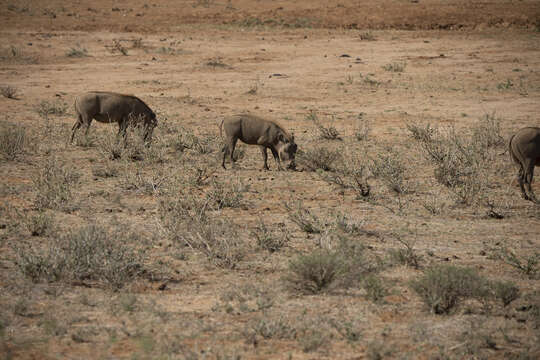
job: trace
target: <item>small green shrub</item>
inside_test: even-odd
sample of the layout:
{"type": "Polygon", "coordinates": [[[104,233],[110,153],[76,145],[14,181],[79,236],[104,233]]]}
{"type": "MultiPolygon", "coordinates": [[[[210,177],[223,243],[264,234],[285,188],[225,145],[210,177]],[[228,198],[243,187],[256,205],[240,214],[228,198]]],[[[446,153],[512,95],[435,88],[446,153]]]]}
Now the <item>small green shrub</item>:
{"type": "Polygon", "coordinates": [[[523,274],[532,279],[536,277],[539,271],[540,257],[540,252],[534,252],[522,257],[517,256],[514,251],[505,246],[501,246],[501,247],[495,250],[495,257],[499,259],[518,270],[523,274]]]}
{"type": "Polygon", "coordinates": [[[5,159],[9,161],[12,161],[24,155],[27,151],[30,145],[28,136],[25,128],[21,126],[13,125],[3,122],[0,125],[0,152],[5,159]]]}
{"type": "Polygon", "coordinates": [[[212,180],[210,189],[207,191],[206,196],[208,200],[216,205],[218,209],[229,208],[237,208],[243,206],[243,193],[248,189],[241,183],[230,183],[226,184],[215,180],[212,180]]]}
{"type": "Polygon", "coordinates": [[[334,171],[336,162],[340,160],[342,156],[340,150],[330,150],[323,146],[318,146],[312,149],[307,149],[303,151],[298,151],[296,158],[298,164],[305,166],[308,170],[313,171],[320,169],[326,171],[334,171]]]}
{"type": "Polygon", "coordinates": [[[212,204],[208,200],[189,193],[188,191],[184,191],[173,198],[164,198],[160,200],[158,211],[159,211],[161,222],[168,233],[171,240],[176,242],[181,240],[180,236],[184,231],[186,227],[187,221],[195,221],[195,223],[203,223],[209,220],[209,212],[215,209],[212,204]]]}
{"type": "Polygon", "coordinates": [[[283,317],[275,318],[261,317],[250,322],[247,326],[246,333],[249,334],[253,334],[250,336],[259,336],[265,339],[290,339],[294,338],[296,333],[296,329],[291,325],[287,319],[283,317]]]}
{"type": "Polygon", "coordinates": [[[276,234],[276,232],[272,232],[260,218],[259,222],[255,229],[251,234],[256,239],[258,247],[271,253],[278,251],[282,248],[288,244],[289,240],[287,233],[283,231],[279,231],[279,234],[276,234]]]}
{"type": "Polygon", "coordinates": [[[338,333],[343,339],[350,343],[355,343],[362,339],[362,325],[357,321],[353,320],[335,319],[330,320],[330,324],[338,333]]]}
{"type": "Polygon", "coordinates": [[[143,268],[143,258],[141,253],[134,251],[127,243],[138,242],[135,234],[121,230],[114,233],[110,233],[100,226],[92,224],[71,232],[57,240],[45,251],[38,250],[31,248],[27,249],[17,248],[17,264],[22,273],[35,281],[45,280],[50,282],[61,281],[72,282],[83,281],[95,281],[102,282],[114,289],[120,289],[136,277],[142,274],[143,268]]]}
{"type": "Polygon", "coordinates": [[[115,160],[123,158],[126,151],[125,147],[121,140],[116,136],[110,133],[98,138],[98,148],[101,154],[106,158],[110,160],[115,160]]]}
{"type": "Polygon", "coordinates": [[[92,168],[92,175],[96,177],[107,178],[117,177],[119,174],[119,169],[113,162],[109,161],[108,161],[102,166],[96,166],[92,168]]]}
{"type": "Polygon", "coordinates": [[[298,337],[298,341],[302,349],[302,351],[306,353],[315,351],[324,346],[330,344],[331,338],[326,329],[319,329],[314,327],[303,331],[301,335],[298,337]]]}
{"type": "Polygon", "coordinates": [[[409,183],[406,179],[406,171],[405,162],[398,151],[388,148],[386,152],[382,154],[378,154],[377,157],[373,158],[370,167],[371,172],[376,178],[380,178],[389,188],[399,194],[407,193],[410,189],[409,183]]]}
{"type": "Polygon", "coordinates": [[[489,164],[489,149],[495,140],[494,125],[487,125],[478,127],[476,138],[470,138],[462,134],[457,133],[454,128],[450,128],[445,134],[428,126],[424,129],[414,125],[407,125],[413,137],[418,140],[426,158],[435,165],[435,177],[439,183],[447,187],[455,196],[458,203],[465,204],[470,204],[478,200],[480,195],[486,187],[486,168],[489,164]]]}
{"type": "Polygon", "coordinates": [[[363,113],[362,113],[358,116],[357,125],[354,134],[356,140],[361,141],[367,141],[371,130],[371,125],[369,121],[363,118],[363,113]]]}
{"type": "Polygon", "coordinates": [[[404,247],[397,249],[389,249],[388,253],[391,261],[393,263],[409,266],[416,269],[420,269],[420,264],[422,260],[422,256],[414,249],[414,244],[398,237],[396,240],[404,247]]]}
{"type": "Polygon", "coordinates": [[[366,356],[368,360],[381,360],[391,358],[396,351],[396,349],[392,347],[389,343],[384,341],[374,340],[367,344],[366,352],[366,356]]]}
{"type": "Polygon", "coordinates": [[[0,49],[0,61],[10,63],[34,64],[38,63],[38,59],[32,55],[27,55],[24,51],[19,48],[12,45],[7,48],[0,49]]]}
{"type": "MultiPolygon", "coordinates": [[[[203,137],[195,135],[190,129],[182,128],[177,135],[173,140],[173,147],[178,150],[181,151],[188,149],[196,153],[203,155],[213,153],[217,151],[220,146],[223,142],[221,139],[215,136],[203,137]]],[[[235,155],[237,152],[235,150],[235,155]]]]}
{"type": "Polygon", "coordinates": [[[90,134],[87,136],[77,136],[75,139],[77,147],[78,146],[84,148],[88,148],[95,147],[98,139],[90,134]]]}
{"type": "Polygon", "coordinates": [[[368,299],[374,302],[379,302],[384,299],[384,297],[388,295],[388,291],[380,277],[372,274],[369,275],[363,280],[362,285],[363,289],[366,291],[366,295],[368,299]]]}
{"type": "Polygon", "coordinates": [[[25,214],[22,219],[24,224],[32,236],[44,236],[53,234],[55,230],[54,226],[53,217],[52,215],[43,211],[41,211],[36,214],[30,216],[25,214]]]}
{"type": "Polygon", "coordinates": [[[115,53],[118,52],[125,56],[128,56],[128,49],[124,46],[121,44],[120,40],[116,39],[113,39],[113,44],[110,48],[111,53],[115,53]]]}
{"type": "Polygon", "coordinates": [[[494,113],[492,114],[486,114],[473,126],[472,140],[477,143],[480,144],[481,148],[485,148],[500,147],[505,146],[505,140],[501,133],[501,119],[496,117],[494,113]]]}
{"type": "Polygon", "coordinates": [[[359,34],[359,36],[360,40],[371,41],[376,41],[376,37],[374,36],[372,32],[368,31],[367,32],[363,32],[359,34]]]}
{"type": "Polygon", "coordinates": [[[357,199],[364,198],[369,196],[371,188],[367,180],[368,176],[368,171],[367,173],[368,166],[356,157],[352,156],[340,155],[340,158],[333,172],[320,172],[318,173],[325,182],[337,185],[344,189],[353,189],[357,195],[357,199]]]}
{"type": "Polygon", "coordinates": [[[509,281],[495,281],[490,284],[490,286],[493,292],[494,297],[502,302],[505,307],[509,305],[513,301],[520,297],[520,291],[518,287],[513,282],[509,281]]]}
{"type": "Polygon", "coordinates": [[[317,128],[321,139],[330,140],[342,140],[339,133],[335,127],[331,126],[326,127],[322,125],[318,118],[317,114],[313,111],[311,111],[306,117],[307,120],[312,121],[317,128]]]}
{"type": "Polygon", "coordinates": [[[72,198],[72,187],[77,184],[80,176],[77,172],[61,163],[55,158],[50,158],[44,165],[37,175],[33,179],[33,185],[37,194],[34,203],[38,209],[48,208],[51,209],[63,209],[69,203],[72,198]]]}
{"type": "Polygon", "coordinates": [[[47,118],[51,115],[59,116],[63,116],[67,114],[67,110],[68,106],[65,102],[61,101],[62,100],[48,101],[44,100],[37,104],[35,108],[36,112],[43,118],[47,118]]]}
{"type": "Polygon", "coordinates": [[[160,194],[165,183],[166,177],[162,169],[158,168],[148,172],[144,172],[142,167],[137,166],[135,169],[129,169],[126,167],[121,180],[121,186],[127,190],[148,195],[156,195],[160,194]]]}
{"type": "Polygon", "coordinates": [[[451,265],[436,265],[427,269],[422,276],[417,279],[410,282],[411,288],[417,293],[432,312],[436,314],[443,314],[448,313],[454,309],[462,299],[469,298],[477,298],[481,299],[486,297],[488,289],[486,280],[478,274],[475,269],[469,268],[458,267],[451,265]]]}
{"type": "Polygon", "coordinates": [[[66,53],[66,56],[69,57],[74,57],[78,58],[82,57],[86,57],[88,56],[88,52],[87,49],[86,49],[79,46],[75,47],[71,47],[66,53]]]}
{"type": "Polygon", "coordinates": [[[293,289],[301,292],[314,294],[331,288],[335,283],[343,275],[346,270],[346,266],[342,258],[339,253],[323,249],[318,249],[307,255],[300,255],[289,263],[289,276],[287,280],[293,289]]]}
{"type": "Polygon", "coordinates": [[[356,285],[362,280],[364,276],[377,270],[380,267],[365,255],[365,247],[355,239],[344,236],[336,236],[330,235],[330,238],[326,239],[329,248],[323,248],[317,249],[306,255],[300,255],[290,262],[289,267],[288,275],[285,279],[293,290],[303,293],[313,294],[336,288],[347,288],[356,285]]]}
{"type": "Polygon", "coordinates": [[[17,97],[17,88],[9,85],[3,85],[1,86],[0,87],[0,94],[6,98],[11,99],[16,99],[17,97]]]}
{"type": "Polygon", "coordinates": [[[246,242],[242,239],[238,233],[235,225],[231,221],[210,218],[200,221],[190,221],[186,223],[187,226],[183,232],[177,235],[178,240],[192,249],[203,253],[211,263],[218,267],[232,269],[236,268],[238,264],[244,257],[248,249],[246,242]]]}
{"type": "Polygon", "coordinates": [[[198,161],[194,161],[184,165],[184,172],[187,181],[190,185],[198,187],[206,184],[212,178],[216,171],[216,167],[215,164],[210,164],[202,163],[198,161]]]}
{"type": "Polygon", "coordinates": [[[303,206],[302,202],[298,201],[296,205],[285,203],[285,208],[287,209],[290,220],[299,226],[300,229],[307,233],[320,233],[324,230],[324,225],[319,218],[315,215],[309,210],[303,206]]]}
{"type": "Polygon", "coordinates": [[[385,71],[394,72],[404,72],[404,71],[406,67],[406,63],[404,62],[395,62],[393,63],[389,63],[383,66],[383,68],[385,71]]]}

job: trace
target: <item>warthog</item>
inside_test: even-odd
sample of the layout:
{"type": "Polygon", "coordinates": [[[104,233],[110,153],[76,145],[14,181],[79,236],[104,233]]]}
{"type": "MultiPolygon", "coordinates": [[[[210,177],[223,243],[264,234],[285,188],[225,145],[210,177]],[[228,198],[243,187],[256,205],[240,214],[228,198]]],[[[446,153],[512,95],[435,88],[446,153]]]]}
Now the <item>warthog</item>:
{"type": "Polygon", "coordinates": [[[233,155],[236,144],[238,139],[247,144],[254,145],[259,145],[263,156],[264,164],[263,168],[267,170],[269,169],[267,162],[267,148],[270,149],[277,164],[279,170],[282,170],[281,161],[285,161],[289,162],[287,168],[295,168],[294,160],[297,149],[297,145],[294,141],[294,136],[290,134],[279,125],[272,121],[248,114],[241,114],[232,116],[224,119],[220,126],[220,134],[222,126],[225,130],[226,138],[226,143],[223,149],[223,160],[222,165],[225,169],[225,160],[228,153],[232,162],[235,161],[233,155]]]}
{"type": "Polygon", "coordinates": [[[509,145],[509,150],[512,160],[520,166],[518,175],[518,179],[522,194],[525,199],[538,203],[534,193],[531,187],[535,166],[540,166],[540,128],[536,127],[526,127],[521,129],[514,135],[510,138],[509,145]],[[524,184],[526,185],[527,191],[525,189],[524,184]]]}
{"type": "Polygon", "coordinates": [[[143,101],[134,96],[108,92],[93,91],[79,95],[75,100],[75,110],[78,118],[72,129],[72,133],[70,142],[72,143],[77,130],[84,124],[86,127],[86,136],[93,119],[103,123],[118,123],[119,128],[118,135],[122,134],[125,140],[128,125],[144,126],[144,131],[143,136],[146,143],[150,142],[153,130],[157,124],[156,115],[143,101]]]}

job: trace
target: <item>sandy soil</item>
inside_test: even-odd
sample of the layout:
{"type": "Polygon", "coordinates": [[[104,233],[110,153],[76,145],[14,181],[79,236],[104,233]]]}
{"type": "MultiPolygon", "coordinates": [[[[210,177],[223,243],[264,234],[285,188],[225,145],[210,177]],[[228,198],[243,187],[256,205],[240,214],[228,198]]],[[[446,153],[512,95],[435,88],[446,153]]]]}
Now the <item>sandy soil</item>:
{"type": "MultiPolygon", "coordinates": [[[[522,126],[539,126],[540,82],[540,8],[537,1],[355,1],[228,1],[124,1],[78,2],[0,1],[0,86],[16,88],[15,99],[0,97],[2,128],[15,124],[25,129],[30,142],[13,161],[4,156],[0,165],[0,251],[0,352],[4,358],[295,359],[444,359],[532,359],[540,356],[538,258],[540,242],[540,207],[521,198],[515,179],[517,171],[505,151],[507,138],[522,126]],[[270,158],[271,171],[263,171],[259,149],[240,144],[241,158],[231,170],[221,169],[219,125],[224,116],[247,112],[274,120],[293,133],[303,154],[323,147],[365,167],[371,191],[368,198],[324,180],[333,172],[313,171],[299,159],[298,171],[278,171],[270,158]],[[45,253],[70,232],[91,223],[128,235],[128,249],[144,252],[144,272],[116,291],[101,280],[32,281],[23,267],[21,254],[45,253]],[[486,117],[499,123],[503,141],[488,152],[491,164],[482,174],[482,192],[469,204],[460,204],[452,190],[435,180],[435,170],[406,126],[430,124],[444,132],[453,127],[465,140],[486,117]],[[92,123],[89,141],[79,134],[75,145],[67,144],[75,116],[72,104],[76,95],[93,89],[138,95],[159,115],[153,143],[142,160],[108,158],[116,126],[92,123]],[[367,259],[380,259],[375,275],[386,292],[375,300],[365,285],[331,289],[311,296],[289,289],[290,262],[319,248],[334,249],[336,213],[344,214],[362,229],[344,237],[365,247],[367,259]],[[224,221],[244,252],[233,268],[220,266],[196,249],[189,248],[168,229],[160,204],[178,199],[206,199],[221,187],[237,200],[231,207],[209,211],[212,221],[224,221]],[[494,301],[463,300],[450,315],[432,315],[408,283],[437,263],[471,267],[490,280],[512,281],[520,290],[520,297],[505,307],[494,301]],[[79,174],[70,198],[60,207],[39,207],[39,176],[50,162],[79,174]],[[397,158],[407,191],[397,192],[372,168],[378,159],[397,158]],[[293,208],[299,203],[318,217],[323,234],[304,233],[292,220],[293,208]],[[262,219],[274,238],[286,237],[287,245],[274,253],[260,248],[255,239],[262,219]],[[420,269],[397,262],[388,254],[407,243],[420,258],[420,269]],[[43,212],[53,218],[48,232],[32,237],[28,220],[43,212]],[[523,264],[532,260],[530,274],[496,256],[505,248],[523,264]],[[314,117],[325,127],[335,127],[341,140],[321,139],[314,117]],[[199,139],[203,147],[181,148],[189,132],[199,139]],[[371,129],[365,139],[356,139],[363,125],[371,129]],[[66,109],[45,116],[40,108],[66,109]],[[209,175],[196,182],[197,174],[209,175]]],[[[195,235],[199,229],[185,225],[181,231],[195,235]]]]}

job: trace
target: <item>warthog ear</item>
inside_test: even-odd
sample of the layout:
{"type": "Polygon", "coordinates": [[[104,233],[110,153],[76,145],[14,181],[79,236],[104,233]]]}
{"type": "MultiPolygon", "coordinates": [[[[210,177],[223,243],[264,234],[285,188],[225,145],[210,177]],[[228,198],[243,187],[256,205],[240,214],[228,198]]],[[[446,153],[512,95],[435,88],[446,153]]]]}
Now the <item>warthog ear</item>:
{"type": "Polygon", "coordinates": [[[295,140],[294,133],[293,131],[291,134],[291,141],[293,144],[295,140]]]}

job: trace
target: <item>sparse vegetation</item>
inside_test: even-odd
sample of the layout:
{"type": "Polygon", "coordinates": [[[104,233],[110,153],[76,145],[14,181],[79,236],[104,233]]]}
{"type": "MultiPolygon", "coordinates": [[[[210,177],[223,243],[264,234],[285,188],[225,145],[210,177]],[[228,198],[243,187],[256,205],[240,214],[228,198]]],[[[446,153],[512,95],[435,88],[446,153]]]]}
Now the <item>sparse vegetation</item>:
{"type": "Polygon", "coordinates": [[[53,217],[49,212],[41,211],[36,214],[32,215],[24,214],[20,217],[22,221],[32,236],[45,236],[50,235],[55,233],[55,226],[53,221],[53,217]]]}
{"type": "Polygon", "coordinates": [[[421,268],[421,262],[423,258],[414,248],[414,244],[410,241],[408,241],[400,237],[397,237],[396,240],[404,247],[396,249],[389,249],[388,254],[389,252],[390,262],[408,266],[417,269],[421,268]]]}
{"type": "Polygon", "coordinates": [[[268,226],[264,223],[262,219],[259,219],[259,223],[255,229],[251,234],[256,240],[259,247],[271,253],[278,251],[282,248],[287,245],[289,241],[288,234],[285,232],[278,233],[277,231],[271,231],[268,226]]]}
{"type": "Polygon", "coordinates": [[[0,94],[6,98],[11,99],[16,99],[18,90],[16,87],[8,85],[3,85],[1,86],[0,87],[0,94]]]}
{"type": "Polygon", "coordinates": [[[292,289],[302,293],[313,294],[337,288],[347,288],[356,285],[364,276],[373,272],[379,268],[378,264],[366,257],[364,246],[355,240],[345,236],[335,236],[329,235],[326,246],[316,249],[305,255],[300,255],[290,262],[288,275],[285,279],[292,289]]]}
{"type": "Polygon", "coordinates": [[[91,224],[71,232],[54,242],[46,252],[33,248],[24,249],[20,247],[16,249],[18,257],[17,264],[22,273],[36,282],[44,279],[49,282],[64,281],[68,282],[77,281],[83,282],[94,281],[107,285],[115,289],[119,289],[141,274],[143,269],[143,256],[131,248],[128,243],[137,241],[136,235],[130,232],[124,233],[123,229],[113,233],[109,232],[99,225],[91,224]]]}
{"type": "Polygon", "coordinates": [[[383,69],[386,71],[393,72],[397,72],[399,73],[404,72],[404,71],[406,67],[406,63],[404,62],[395,62],[393,63],[389,63],[383,66],[383,69]]]}
{"type": "Polygon", "coordinates": [[[128,49],[123,45],[122,45],[121,41],[117,39],[113,39],[113,45],[109,48],[111,52],[111,53],[115,54],[114,53],[118,52],[125,56],[128,56],[128,49]]]}
{"type": "Polygon", "coordinates": [[[19,158],[25,154],[29,147],[29,140],[26,129],[25,127],[10,124],[6,122],[2,122],[0,125],[0,152],[5,160],[12,161],[19,158]]]}
{"type": "Polygon", "coordinates": [[[231,221],[211,218],[201,220],[192,220],[187,222],[188,227],[183,233],[177,235],[180,240],[191,249],[203,253],[210,262],[216,266],[222,268],[235,269],[248,251],[247,243],[241,237],[237,231],[237,227],[231,221]]]}
{"type": "Polygon", "coordinates": [[[371,41],[376,41],[376,37],[374,36],[372,32],[368,31],[367,32],[363,32],[359,34],[359,36],[360,40],[371,41]]]}
{"type": "Polygon", "coordinates": [[[428,308],[435,314],[443,314],[451,312],[463,299],[472,298],[483,298],[487,296],[488,289],[486,280],[477,273],[474,269],[468,268],[458,267],[450,265],[438,265],[427,268],[422,276],[410,282],[411,287],[422,299],[428,308]]]}
{"type": "Polygon", "coordinates": [[[72,57],[79,58],[88,56],[88,52],[87,49],[83,48],[79,45],[75,47],[71,47],[66,53],[67,58],[68,57],[72,57]]]}
{"type": "Polygon", "coordinates": [[[518,270],[523,274],[530,278],[535,278],[539,274],[540,266],[540,253],[535,251],[535,252],[530,253],[526,256],[520,257],[516,255],[515,251],[512,250],[505,246],[501,246],[494,250],[494,256],[502,261],[518,270]]]}
{"type": "Polygon", "coordinates": [[[360,113],[358,116],[357,125],[354,135],[357,141],[366,141],[368,138],[371,129],[371,125],[370,122],[363,117],[364,113],[360,113]]]}
{"type": "Polygon", "coordinates": [[[7,48],[0,49],[0,61],[10,63],[31,64],[35,64],[39,61],[37,58],[31,55],[28,55],[22,50],[18,47],[12,45],[7,48]]]}
{"type": "Polygon", "coordinates": [[[80,175],[71,168],[66,166],[55,157],[52,157],[45,162],[42,168],[33,179],[33,183],[36,193],[36,197],[34,203],[37,209],[59,209],[70,210],[69,204],[72,198],[72,187],[78,183],[80,175]]]}
{"type": "Polygon", "coordinates": [[[211,188],[207,191],[206,196],[209,202],[213,202],[218,209],[227,208],[235,208],[242,206],[243,193],[248,190],[245,185],[241,183],[229,183],[227,184],[214,180],[211,183],[211,188]]]}
{"type": "Polygon", "coordinates": [[[486,117],[484,121],[474,129],[474,138],[469,138],[457,132],[453,127],[444,133],[427,125],[425,128],[409,124],[408,128],[414,138],[418,140],[426,158],[436,165],[435,172],[435,177],[439,183],[447,187],[455,196],[458,203],[470,205],[478,200],[486,186],[486,167],[491,156],[489,150],[493,146],[499,143],[497,124],[492,118],[486,117]]]}
{"type": "Polygon", "coordinates": [[[363,280],[362,285],[363,288],[366,292],[366,297],[370,300],[374,302],[381,302],[388,293],[388,291],[381,278],[375,275],[369,275],[363,280]]]}
{"type": "Polygon", "coordinates": [[[391,190],[398,194],[408,193],[411,189],[409,182],[406,178],[406,172],[405,161],[401,155],[395,150],[391,148],[387,148],[385,153],[380,154],[376,157],[372,158],[372,162],[370,166],[370,170],[374,176],[381,179],[388,187],[391,190]]]}
{"type": "Polygon", "coordinates": [[[67,114],[68,105],[64,102],[60,100],[50,101],[45,100],[37,104],[35,108],[36,112],[43,118],[47,118],[51,115],[58,116],[63,116],[67,114]]]}
{"type": "Polygon", "coordinates": [[[296,259],[292,260],[289,266],[290,275],[287,279],[294,290],[307,293],[318,293],[328,289],[335,285],[343,276],[347,270],[345,265],[339,253],[323,249],[318,249],[307,255],[299,255],[296,259]]]}
{"type": "Polygon", "coordinates": [[[164,185],[166,178],[162,170],[158,169],[148,172],[144,172],[140,167],[130,168],[126,166],[125,170],[124,170],[121,184],[124,189],[147,195],[158,195],[161,191],[164,185]]]}
{"type": "Polygon", "coordinates": [[[513,282],[509,281],[494,281],[491,285],[492,290],[495,298],[500,300],[505,307],[509,305],[513,301],[520,297],[520,291],[518,287],[513,282]]]}
{"type": "Polygon", "coordinates": [[[508,139],[522,127],[536,125],[540,79],[532,1],[474,3],[475,12],[465,0],[446,2],[444,7],[386,1],[321,3],[302,0],[294,4],[256,0],[211,2],[210,9],[172,4],[125,1],[106,6],[76,2],[15,2],[3,5],[0,98],[4,113],[0,118],[0,359],[91,357],[95,358],[233,360],[257,358],[476,359],[536,359],[539,351],[540,309],[538,235],[539,207],[520,198],[515,166],[508,155],[508,139]],[[234,155],[242,164],[223,170],[219,122],[242,112],[280,122],[299,144],[295,169],[262,171],[260,148],[238,141],[234,155]],[[93,120],[87,136],[83,125],[71,142],[75,96],[90,89],[138,95],[155,111],[157,123],[152,142],[144,144],[141,127],[129,126],[126,140],[117,135],[118,125],[93,120]],[[436,19],[460,19],[459,12],[468,13],[467,21],[435,22],[428,12],[438,12],[436,19]],[[370,14],[355,17],[355,8],[370,14]],[[310,119],[312,108],[320,128],[310,119]],[[418,282],[419,294],[408,283],[418,282]]]}
{"type": "Polygon", "coordinates": [[[330,140],[342,140],[339,133],[335,127],[331,126],[325,127],[320,121],[315,111],[311,111],[306,117],[307,120],[312,121],[318,130],[319,131],[319,135],[321,139],[330,140]]]}
{"type": "Polygon", "coordinates": [[[285,203],[285,207],[288,211],[290,220],[296,224],[303,231],[307,233],[320,233],[324,230],[324,226],[320,219],[315,215],[308,209],[306,209],[300,201],[295,204],[291,204],[285,203]]]}
{"type": "Polygon", "coordinates": [[[335,171],[335,164],[342,156],[340,150],[331,150],[323,146],[318,146],[311,149],[302,150],[298,150],[296,157],[299,165],[305,166],[308,170],[313,171],[320,169],[326,171],[335,171]]]}

